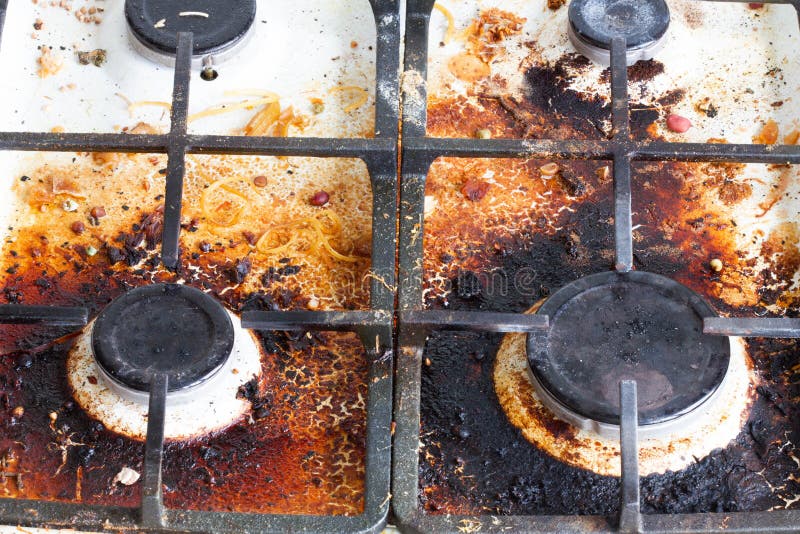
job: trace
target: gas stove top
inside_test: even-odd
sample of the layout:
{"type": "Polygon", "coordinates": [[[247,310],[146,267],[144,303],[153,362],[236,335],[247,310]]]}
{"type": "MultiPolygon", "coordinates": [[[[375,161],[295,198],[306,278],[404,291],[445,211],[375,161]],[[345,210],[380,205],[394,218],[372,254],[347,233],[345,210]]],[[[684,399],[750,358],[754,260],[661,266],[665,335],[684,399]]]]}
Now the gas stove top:
{"type": "Polygon", "coordinates": [[[797,145],[800,129],[794,86],[800,64],[790,53],[798,37],[798,6],[781,2],[618,0],[450,2],[378,0],[329,6],[292,2],[205,2],[41,0],[0,4],[5,20],[2,51],[13,74],[0,84],[5,101],[0,146],[10,188],[0,211],[5,227],[0,384],[0,524],[100,530],[192,532],[379,531],[389,518],[401,531],[794,531],[798,523],[797,434],[798,310],[797,145]]]}

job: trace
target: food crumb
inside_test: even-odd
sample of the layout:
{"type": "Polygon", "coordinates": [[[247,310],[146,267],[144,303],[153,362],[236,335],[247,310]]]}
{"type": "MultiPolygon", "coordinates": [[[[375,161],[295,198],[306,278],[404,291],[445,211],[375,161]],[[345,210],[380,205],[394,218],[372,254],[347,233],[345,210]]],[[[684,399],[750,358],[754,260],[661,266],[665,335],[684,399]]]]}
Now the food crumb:
{"type": "Polygon", "coordinates": [[[40,78],[45,78],[56,74],[61,71],[64,65],[64,60],[62,56],[56,52],[53,52],[51,48],[42,46],[41,49],[41,54],[37,61],[39,65],[38,74],[40,78]]]}
{"type": "Polygon", "coordinates": [[[720,259],[716,258],[715,258],[711,260],[709,264],[712,270],[716,272],[720,272],[723,268],[723,263],[720,259]]]}
{"type": "Polygon", "coordinates": [[[753,142],[757,144],[775,144],[777,141],[779,133],[779,129],[777,123],[770,118],[765,124],[759,134],[753,138],[753,142]]]}
{"type": "Polygon", "coordinates": [[[112,485],[116,485],[118,483],[124,485],[131,485],[137,482],[140,478],[140,474],[136,471],[127,467],[123,467],[117,474],[112,481],[112,485]]]}
{"type": "Polygon", "coordinates": [[[486,182],[478,180],[470,179],[464,185],[461,190],[462,194],[469,200],[475,202],[482,200],[486,195],[490,187],[490,184],[486,182]]]}
{"type": "Polygon", "coordinates": [[[97,48],[99,49],[88,51],[80,51],[76,52],[78,60],[81,65],[87,65],[92,64],[98,67],[102,66],[107,60],[107,55],[106,50],[97,48]]]}

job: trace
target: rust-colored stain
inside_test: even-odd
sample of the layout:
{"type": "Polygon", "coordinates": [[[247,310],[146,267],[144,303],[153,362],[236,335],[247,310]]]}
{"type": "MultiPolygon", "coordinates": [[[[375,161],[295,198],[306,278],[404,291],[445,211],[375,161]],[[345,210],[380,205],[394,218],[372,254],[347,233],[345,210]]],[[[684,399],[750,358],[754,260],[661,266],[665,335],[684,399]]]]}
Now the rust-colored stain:
{"type": "MultiPolygon", "coordinates": [[[[109,302],[130,288],[154,282],[184,282],[209,292],[235,313],[248,309],[306,309],[315,295],[323,307],[340,301],[350,308],[364,307],[367,297],[358,283],[368,268],[368,259],[351,264],[335,262],[315,268],[335,270],[352,282],[348,294],[333,294],[327,286],[312,290],[314,266],[307,266],[303,257],[267,258],[255,254],[241,228],[215,230],[196,211],[197,202],[190,177],[179,266],[175,272],[159,268],[158,256],[163,220],[163,182],[144,186],[126,181],[144,168],[156,173],[162,164],[160,156],[122,156],[115,166],[91,174],[82,171],[94,165],[89,156],[78,155],[76,164],[37,167],[19,186],[18,194],[30,214],[18,219],[24,223],[12,229],[0,270],[3,303],[88,306],[92,317],[109,302]],[[81,193],[53,192],[52,176],[73,176],[81,193]],[[101,202],[110,215],[95,222],[82,213],[101,202]],[[79,212],[65,212],[61,206],[70,197],[80,204],[79,212]],[[84,230],[78,234],[71,228],[74,220],[86,220],[84,230]],[[243,268],[243,258],[253,264],[243,268]],[[99,185],[88,188],[85,180],[99,185]]],[[[165,506],[172,508],[260,513],[349,515],[362,513],[364,503],[367,377],[368,367],[363,347],[354,334],[309,334],[263,333],[259,337],[263,351],[262,374],[239,390],[253,406],[247,415],[219,432],[187,441],[166,442],[163,474],[165,506]]],[[[105,505],[138,506],[141,482],[128,486],[112,482],[124,466],[141,473],[144,444],[117,433],[85,415],[74,400],[66,378],[66,358],[74,338],[69,329],[3,325],[0,340],[0,496],[105,505]]],[[[331,207],[344,210],[348,200],[331,185],[331,207]]],[[[287,195],[280,209],[289,214],[294,197],[305,199],[307,190],[287,195]]],[[[363,186],[370,204],[367,178],[352,182],[353,195],[363,186]]],[[[309,210],[301,199],[296,210],[309,210]]],[[[354,220],[363,213],[353,206],[354,220]]],[[[264,223],[250,220],[250,228],[264,223]]]]}
{"type": "MultiPolygon", "coordinates": [[[[609,162],[561,161],[556,176],[549,173],[546,160],[442,158],[433,163],[427,178],[424,243],[424,294],[427,307],[521,312],[576,278],[614,268],[613,191],[609,162]],[[472,179],[489,185],[481,199],[469,198],[462,190],[472,179]]],[[[493,388],[492,371],[500,334],[436,332],[428,340],[424,355],[432,364],[422,368],[421,442],[419,478],[419,506],[428,513],[471,514],[612,514],[618,511],[620,481],[556,461],[529,443],[506,419],[493,388]]],[[[633,165],[634,268],[671,277],[703,295],[722,315],[796,315],[800,301],[791,281],[800,267],[795,224],[753,227],[761,200],[752,198],[761,178],[739,164],[640,162],[633,165]],[[724,269],[715,272],[709,262],[719,258],[724,269]],[[748,252],[742,242],[752,238],[748,252]]],[[[756,398],[740,435],[726,447],[694,462],[682,470],[642,478],[642,499],[644,513],[755,511],[796,507],[800,486],[791,476],[796,470],[797,399],[800,356],[794,341],[749,339],[746,347],[757,377],[756,398]]],[[[605,137],[611,106],[600,96],[575,93],[567,82],[583,68],[584,59],[569,54],[557,61],[525,66],[525,97],[502,94],[506,82],[500,78],[476,83],[463,95],[429,98],[428,135],[439,137],[474,137],[479,129],[488,129],[494,138],[597,139],[605,137]]],[[[656,122],[685,97],[681,89],[663,94],[656,106],[637,106],[635,93],[631,95],[633,137],[644,141],[658,137],[656,122]]],[[[665,70],[655,61],[629,68],[631,81],[642,83],[665,70]]],[[[547,430],[565,441],[573,438],[569,428],[547,430]]],[[[762,203],[784,193],[779,185],[762,203]]]]}

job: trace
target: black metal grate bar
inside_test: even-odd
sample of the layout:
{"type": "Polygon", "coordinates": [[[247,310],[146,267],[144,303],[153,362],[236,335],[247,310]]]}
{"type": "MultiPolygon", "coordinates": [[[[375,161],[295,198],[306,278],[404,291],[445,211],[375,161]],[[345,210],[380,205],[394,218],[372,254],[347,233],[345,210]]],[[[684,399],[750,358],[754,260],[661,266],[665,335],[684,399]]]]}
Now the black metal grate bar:
{"type": "Polygon", "coordinates": [[[442,310],[409,310],[399,312],[399,320],[404,324],[410,327],[420,327],[425,329],[448,330],[462,330],[507,333],[521,333],[545,330],[549,328],[549,317],[542,315],[487,312],[452,311],[442,310]]]}
{"type": "MultiPolygon", "coordinates": [[[[376,26],[376,31],[378,38],[376,42],[376,72],[390,75],[396,82],[400,63],[399,42],[381,37],[400,35],[400,15],[398,7],[398,2],[382,0],[370,0],[376,26]]],[[[381,83],[390,81],[385,76],[382,81],[378,75],[375,91],[375,138],[389,139],[396,144],[399,130],[398,114],[399,104],[399,83],[381,83]]]]}
{"type": "Polygon", "coordinates": [[[619,383],[620,399],[620,442],[621,476],[621,501],[619,527],[619,531],[627,534],[641,532],[640,495],[638,460],[639,453],[638,440],[638,415],[637,382],[630,380],[624,380],[619,383]]]}
{"type": "Polygon", "coordinates": [[[625,141],[629,140],[630,132],[630,118],[628,100],[628,87],[626,49],[626,41],[624,37],[614,37],[611,43],[610,58],[611,80],[612,115],[613,139],[625,141]]]}
{"type": "Polygon", "coordinates": [[[6,305],[0,305],[0,324],[37,324],[53,326],[84,326],[88,321],[88,312],[87,308],[77,307],[35,306],[30,306],[10,304],[6,305]]]}
{"type": "Polygon", "coordinates": [[[633,267],[633,252],[631,198],[631,161],[626,150],[630,138],[629,113],[627,83],[626,43],[624,38],[613,38],[611,45],[611,81],[613,140],[615,144],[613,163],[614,202],[615,208],[614,224],[615,230],[616,269],[621,272],[629,272],[633,267]]]}
{"type": "Polygon", "coordinates": [[[749,337],[792,338],[800,338],[800,319],[796,318],[740,318],[706,317],[704,321],[704,333],[714,335],[749,337]]]}
{"type": "Polygon", "coordinates": [[[365,347],[373,357],[381,358],[391,345],[392,312],[389,310],[378,310],[374,311],[322,311],[318,312],[304,311],[247,311],[242,314],[242,328],[266,331],[293,331],[297,332],[310,331],[351,331],[357,333],[365,347]]]}
{"type": "Polygon", "coordinates": [[[315,312],[299,311],[271,312],[267,311],[247,311],[242,314],[242,326],[247,329],[266,330],[301,331],[313,330],[326,331],[345,331],[368,326],[385,326],[391,324],[391,314],[385,311],[352,311],[348,312],[330,311],[315,312]]]}
{"type": "Polygon", "coordinates": [[[177,51],[175,64],[171,116],[171,126],[169,135],[168,158],[162,246],[162,261],[167,268],[175,268],[179,260],[179,249],[180,225],[187,140],[187,124],[193,40],[192,34],[181,32],[178,36],[177,51]]]}
{"type": "Polygon", "coordinates": [[[148,418],[145,448],[141,505],[141,524],[147,528],[158,528],[164,526],[164,513],[162,489],[162,466],[165,425],[166,400],[168,388],[168,379],[167,375],[159,373],[153,376],[150,390],[148,412],[148,418]]]}
{"type": "MultiPolygon", "coordinates": [[[[576,160],[606,160],[615,157],[617,143],[609,140],[572,140],[564,141],[529,139],[490,139],[477,142],[471,139],[445,138],[412,138],[403,140],[404,154],[412,155],[415,172],[423,172],[437,157],[490,158],[518,158],[576,160]]],[[[678,143],[654,141],[644,145],[628,144],[623,152],[634,161],[731,162],[778,164],[800,164],[800,145],[713,144],[691,143],[678,143]]]]}
{"type": "Polygon", "coordinates": [[[188,135],[187,140],[187,153],[206,154],[262,155],[266,153],[282,156],[334,157],[338,158],[353,157],[365,159],[377,153],[393,154],[397,151],[396,140],[383,138],[367,139],[305,138],[293,137],[229,136],[209,135],[188,135]]]}

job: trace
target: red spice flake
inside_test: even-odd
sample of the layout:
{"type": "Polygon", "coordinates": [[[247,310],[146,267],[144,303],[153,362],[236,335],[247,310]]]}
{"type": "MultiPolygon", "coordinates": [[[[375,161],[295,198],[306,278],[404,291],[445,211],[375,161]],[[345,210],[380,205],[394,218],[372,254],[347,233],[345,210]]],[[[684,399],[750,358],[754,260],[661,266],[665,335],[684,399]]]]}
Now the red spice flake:
{"type": "Polygon", "coordinates": [[[489,183],[478,180],[470,179],[464,185],[461,190],[465,197],[471,201],[476,202],[484,198],[488,191],[490,186],[489,183]]]}
{"type": "Polygon", "coordinates": [[[97,378],[94,376],[88,376],[87,379],[90,384],[95,385],[97,384],[97,378]]]}
{"type": "Polygon", "coordinates": [[[250,246],[255,246],[257,242],[258,238],[253,232],[247,231],[243,231],[242,233],[245,239],[250,246]]]}
{"type": "Polygon", "coordinates": [[[666,123],[667,127],[670,131],[678,133],[684,133],[689,130],[692,126],[691,122],[686,118],[682,116],[674,114],[670,114],[667,118],[666,123]]]}
{"type": "Polygon", "coordinates": [[[106,216],[106,212],[103,206],[96,206],[98,207],[93,207],[90,212],[90,214],[93,218],[98,219],[106,216]]]}
{"type": "Polygon", "coordinates": [[[253,182],[256,187],[265,187],[267,184],[267,180],[266,176],[262,175],[261,175],[254,177],[253,182]]]}

